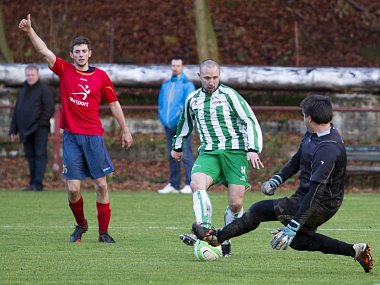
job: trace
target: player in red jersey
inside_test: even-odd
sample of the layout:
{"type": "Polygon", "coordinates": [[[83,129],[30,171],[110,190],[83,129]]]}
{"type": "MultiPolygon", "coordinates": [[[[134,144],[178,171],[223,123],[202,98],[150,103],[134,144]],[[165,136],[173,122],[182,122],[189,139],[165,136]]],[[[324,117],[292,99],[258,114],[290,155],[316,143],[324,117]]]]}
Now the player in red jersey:
{"type": "Polygon", "coordinates": [[[103,99],[109,106],[122,131],[122,147],[128,149],[133,141],[131,134],[125,122],[125,118],[111,81],[104,71],[88,65],[92,53],[90,41],[84,37],[76,37],[71,44],[70,56],[75,64],[71,64],[56,56],[36,33],[31,24],[30,14],[26,18],[20,21],[19,28],[27,34],[34,47],[42,56],[50,68],[60,79],[60,91],[62,107],[60,126],[64,131],[63,146],[63,168],[62,172],[67,181],[69,205],[77,222],[77,226],[70,238],[70,242],[80,242],[83,234],[87,231],[88,226],[83,209],[83,200],[80,190],[81,180],[90,177],[95,181],[95,188],[97,195],[97,204],[99,231],[99,242],[114,243],[113,239],[108,233],[108,228],[111,215],[110,202],[107,186],[106,176],[115,170],[104,143],[103,136],[104,131],[99,116],[100,104],[103,99]]]}

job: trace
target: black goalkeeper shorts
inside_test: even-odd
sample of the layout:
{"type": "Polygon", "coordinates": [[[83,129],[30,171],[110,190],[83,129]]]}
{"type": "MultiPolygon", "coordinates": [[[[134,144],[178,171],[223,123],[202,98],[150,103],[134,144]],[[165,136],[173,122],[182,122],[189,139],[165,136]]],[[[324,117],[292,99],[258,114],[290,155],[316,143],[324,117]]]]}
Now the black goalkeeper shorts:
{"type": "MultiPolygon", "coordinates": [[[[287,197],[274,200],[274,210],[278,220],[283,224],[287,225],[296,214],[298,210],[301,205],[303,197],[294,195],[289,198],[287,197]]],[[[339,207],[332,209],[327,209],[321,205],[312,215],[306,222],[300,230],[312,235],[315,233],[318,227],[323,224],[331,218],[338,211],[339,207]]]]}

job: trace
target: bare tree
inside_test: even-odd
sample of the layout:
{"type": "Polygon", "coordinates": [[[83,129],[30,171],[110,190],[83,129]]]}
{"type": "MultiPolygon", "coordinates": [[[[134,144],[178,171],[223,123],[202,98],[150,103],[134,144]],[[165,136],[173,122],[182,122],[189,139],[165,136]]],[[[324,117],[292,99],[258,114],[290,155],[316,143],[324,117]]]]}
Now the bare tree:
{"type": "Polygon", "coordinates": [[[4,19],[3,10],[3,5],[1,0],[0,3],[0,62],[3,62],[8,63],[13,62],[13,56],[7,44],[6,36],[5,31],[4,19]]]}
{"type": "Polygon", "coordinates": [[[212,59],[219,62],[219,55],[217,39],[215,31],[213,25],[211,15],[209,9],[207,0],[194,0],[194,6],[196,25],[196,37],[198,58],[200,62],[206,59],[212,59]]]}

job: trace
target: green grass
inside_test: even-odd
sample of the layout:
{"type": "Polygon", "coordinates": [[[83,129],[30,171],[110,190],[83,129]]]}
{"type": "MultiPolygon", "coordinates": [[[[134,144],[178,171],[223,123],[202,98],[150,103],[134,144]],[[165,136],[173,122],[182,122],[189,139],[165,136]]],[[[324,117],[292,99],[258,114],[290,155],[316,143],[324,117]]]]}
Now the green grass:
{"type": "MultiPolygon", "coordinates": [[[[119,192],[111,193],[112,218],[109,232],[116,240],[116,244],[98,244],[97,239],[97,228],[95,204],[95,193],[84,191],[85,211],[89,224],[89,231],[85,234],[81,243],[68,243],[75,222],[67,205],[66,192],[53,192],[31,193],[5,190],[0,192],[0,284],[7,284],[380,284],[380,275],[377,268],[380,240],[380,194],[369,193],[363,194],[347,194],[342,208],[332,220],[320,228],[320,232],[351,243],[364,242],[371,244],[375,262],[375,268],[371,274],[366,274],[358,263],[347,257],[295,251],[291,249],[286,251],[274,251],[269,247],[270,230],[280,226],[277,222],[264,223],[255,231],[233,240],[233,256],[210,262],[200,262],[195,259],[191,249],[180,242],[178,235],[189,232],[193,220],[192,199],[190,195],[162,195],[144,192],[139,193],[119,192]]],[[[210,193],[213,204],[215,226],[220,226],[226,203],[225,193],[210,193]]],[[[266,198],[260,193],[246,193],[245,209],[253,202],[266,198]]]]}

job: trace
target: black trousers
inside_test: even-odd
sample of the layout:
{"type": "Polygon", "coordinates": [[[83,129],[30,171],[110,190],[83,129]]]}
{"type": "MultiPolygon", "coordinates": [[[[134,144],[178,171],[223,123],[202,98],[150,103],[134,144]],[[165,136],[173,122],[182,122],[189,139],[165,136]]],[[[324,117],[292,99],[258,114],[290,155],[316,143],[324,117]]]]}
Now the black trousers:
{"type": "MultiPolygon", "coordinates": [[[[242,217],[227,225],[222,229],[217,231],[217,236],[219,242],[250,232],[257,228],[261,222],[271,221],[275,221],[279,220],[276,214],[275,208],[276,200],[265,200],[253,204],[245,214],[242,217]]],[[[301,251],[318,251],[327,254],[334,254],[355,257],[355,252],[353,248],[353,244],[349,244],[315,232],[305,231],[301,230],[296,235],[290,245],[291,248],[301,251]]]]}
{"type": "Polygon", "coordinates": [[[28,136],[24,142],[23,142],[25,157],[28,163],[29,167],[30,179],[29,184],[29,188],[33,190],[43,190],[43,181],[46,169],[47,161],[47,146],[49,130],[49,127],[39,127],[35,132],[28,136]]]}

